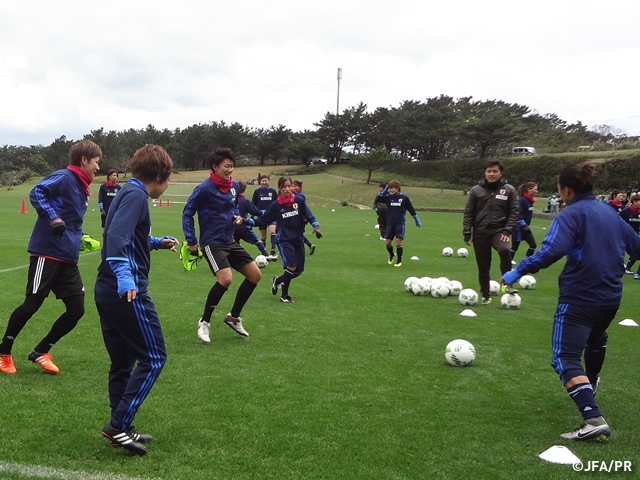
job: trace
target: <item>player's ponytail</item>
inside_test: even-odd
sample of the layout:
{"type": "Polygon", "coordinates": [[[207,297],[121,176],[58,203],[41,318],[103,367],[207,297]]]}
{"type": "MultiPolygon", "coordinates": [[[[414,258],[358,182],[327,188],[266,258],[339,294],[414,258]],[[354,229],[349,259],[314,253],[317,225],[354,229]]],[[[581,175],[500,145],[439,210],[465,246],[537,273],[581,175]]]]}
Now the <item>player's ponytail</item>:
{"type": "Polygon", "coordinates": [[[562,170],[558,178],[558,185],[562,188],[567,187],[574,191],[576,194],[587,193],[593,191],[593,181],[596,168],[594,164],[590,162],[583,162],[579,164],[570,166],[562,170]]]}

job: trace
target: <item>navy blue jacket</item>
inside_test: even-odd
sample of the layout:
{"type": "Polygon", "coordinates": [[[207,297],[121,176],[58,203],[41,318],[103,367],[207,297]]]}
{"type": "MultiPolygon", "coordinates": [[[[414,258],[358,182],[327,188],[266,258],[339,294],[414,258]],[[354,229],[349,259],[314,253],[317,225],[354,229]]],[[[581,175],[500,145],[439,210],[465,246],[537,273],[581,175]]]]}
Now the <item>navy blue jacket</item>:
{"type": "Polygon", "coordinates": [[[234,179],[231,187],[226,193],[222,193],[218,187],[208,178],[197,186],[187,201],[183,210],[182,222],[185,239],[190,246],[198,244],[193,216],[197,213],[199,228],[199,244],[203,247],[207,245],[226,245],[234,242],[234,230],[233,217],[239,215],[238,200],[239,185],[234,179]]]}
{"type": "Polygon", "coordinates": [[[400,192],[393,194],[388,193],[382,194],[384,191],[376,197],[379,202],[386,203],[387,207],[387,225],[395,226],[400,225],[405,225],[405,219],[407,210],[411,216],[415,216],[416,212],[408,196],[400,192]]]}
{"type": "Polygon", "coordinates": [[[294,198],[293,204],[289,207],[280,205],[277,201],[272,203],[263,216],[254,220],[256,226],[265,227],[271,223],[276,222],[278,226],[277,237],[277,243],[303,244],[304,240],[304,227],[306,219],[314,228],[319,226],[319,224],[311,212],[303,199],[297,195],[293,194],[294,198]]]}
{"type": "Polygon", "coordinates": [[[78,262],[82,233],[83,218],[88,207],[89,199],[80,180],[71,170],[63,169],[54,172],[37,183],[31,191],[29,197],[38,215],[27,249],[31,255],[44,256],[74,264],[78,262]],[[66,228],[62,237],[53,234],[49,223],[56,218],[60,218],[65,222],[66,228]]]}
{"type": "Polygon", "coordinates": [[[630,207],[625,207],[620,214],[620,217],[630,225],[637,234],[640,234],[640,214],[632,214],[630,207]]]}
{"type": "Polygon", "coordinates": [[[532,256],[524,258],[516,268],[520,275],[536,272],[551,265],[564,256],[568,257],[566,263],[558,279],[559,287],[559,302],[601,308],[618,308],[622,297],[622,277],[624,273],[624,263],[625,251],[633,256],[640,257],[640,238],[626,222],[609,206],[597,201],[592,193],[574,196],[569,206],[565,207],[553,220],[540,250],[532,256]]]}
{"type": "Polygon", "coordinates": [[[274,188],[270,187],[264,188],[259,186],[254,192],[252,198],[252,202],[258,209],[263,210],[267,210],[272,203],[276,201],[278,194],[274,188]]]}

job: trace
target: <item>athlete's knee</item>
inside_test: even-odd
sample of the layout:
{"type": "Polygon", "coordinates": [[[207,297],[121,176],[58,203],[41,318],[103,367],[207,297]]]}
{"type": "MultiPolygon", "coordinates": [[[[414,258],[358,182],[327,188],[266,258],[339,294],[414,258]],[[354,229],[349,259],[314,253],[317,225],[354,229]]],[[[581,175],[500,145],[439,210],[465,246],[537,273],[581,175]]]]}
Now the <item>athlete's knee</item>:
{"type": "Polygon", "coordinates": [[[20,308],[22,309],[24,314],[28,316],[29,318],[35,314],[44,302],[45,298],[39,295],[31,294],[32,295],[27,295],[23,303],[20,308]]]}
{"type": "Polygon", "coordinates": [[[77,295],[63,299],[66,307],[66,313],[69,319],[78,322],[83,316],[85,312],[84,295],[77,295]]]}

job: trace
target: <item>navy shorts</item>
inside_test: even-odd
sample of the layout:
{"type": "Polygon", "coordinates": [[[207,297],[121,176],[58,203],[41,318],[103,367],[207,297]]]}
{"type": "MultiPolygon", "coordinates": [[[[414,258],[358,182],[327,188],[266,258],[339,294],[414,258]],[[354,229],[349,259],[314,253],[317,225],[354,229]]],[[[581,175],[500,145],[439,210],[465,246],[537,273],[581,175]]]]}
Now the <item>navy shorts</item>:
{"type": "Polygon", "coordinates": [[[387,225],[385,233],[385,239],[391,240],[395,237],[399,239],[403,239],[405,232],[405,224],[398,225],[387,225]]]}
{"type": "Polygon", "coordinates": [[[238,271],[247,264],[253,262],[251,255],[240,245],[236,242],[225,245],[207,245],[202,249],[204,256],[210,267],[214,275],[220,270],[227,268],[232,268],[238,271]]]}
{"type": "Polygon", "coordinates": [[[40,256],[31,256],[30,261],[26,294],[36,294],[46,298],[52,290],[57,299],[61,299],[76,295],[84,295],[85,292],[81,276],[77,265],[55,260],[40,256]]]}
{"type": "Polygon", "coordinates": [[[598,308],[559,303],[554,317],[552,337],[552,366],[558,374],[564,385],[572,378],[586,374],[581,363],[582,356],[586,346],[603,348],[606,344],[608,336],[606,331],[617,313],[617,308],[596,309],[598,308]]]}
{"type": "Polygon", "coordinates": [[[298,245],[296,245],[286,242],[278,243],[278,247],[284,268],[293,267],[296,274],[300,274],[304,271],[305,261],[305,246],[303,242],[298,245]]]}
{"type": "Polygon", "coordinates": [[[252,229],[243,226],[242,228],[236,228],[234,232],[234,238],[238,243],[242,240],[252,245],[256,245],[260,241],[255,233],[252,229]]]}

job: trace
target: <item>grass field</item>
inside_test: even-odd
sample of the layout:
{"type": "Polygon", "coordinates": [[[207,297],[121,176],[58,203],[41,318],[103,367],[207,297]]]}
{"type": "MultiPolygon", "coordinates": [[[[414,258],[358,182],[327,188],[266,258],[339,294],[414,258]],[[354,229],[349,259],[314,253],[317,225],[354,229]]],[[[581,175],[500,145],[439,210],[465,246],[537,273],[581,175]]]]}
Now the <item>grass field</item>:
{"type": "MultiPolygon", "coordinates": [[[[497,297],[492,305],[472,307],[478,317],[463,317],[457,298],[416,297],[404,291],[403,282],[409,276],[445,276],[478,290],[474,256],[443,258],[442,247],[462,247],[460,213],[420,212],[421,230],[408,221],[403,267],[388,267],[383,242],[379,242],[374,212],[352,207],[371,204],[378,187],[332,175],[318,174],[304,177],[305,193],[324,233],[314,256],[308,257],[305,274],[291,284],[292,305],[281,304],[270,292],[270,277],[281,272],[280,263],[270,264],[242,314],[251,337],[242,339],[222,324],[240,282],[238,277],[214,314],[210,346],[198,343],[195,326],[213,278],[205,263],[193,272],[184,272],[175,253],[153,251],[150,290],[163,324],[170,359],[135,421],[139,430],[155,435],[146,457],[129,457],[120,449],[112,449],[99,433],[109,414],[106,380],[109,365],[92,296],[99,254],[82,255],[80,265],[87,292],[86,313],[76,329],[55,346],[52,353],[62,373],[49,377],[25,358],[63,309],[62,303],[49,298],[16,340],[13,352],[18,374],[0,376],[0,479],[58,478],[198,480],[203,479],[566,479],[577,477],[571,466],[546,463],[537,456],[552,445],[566,445],[583,461],[632,461],[634,471],[640,468],[637,367],[640,363],[637,329],[617,325],[624,317],[638,320],[640,283],[626,276],[624,301],[610,332],[609,351],[598,401],[614,433],[607,444],[567,443],[558,435],[579,425],[580,417],[550,366],[550,328],[557,297],[557,277],[563,262],[537,274],[536,290],[521,292],[523,307],[515,312],[501,309],[497,297]],[[444,348],[455,337],[473,342],[479,356],[471,367],[455,368],[445,364],[444,348]]],[[[19,214],[21,199],[28,196],[29,184],[0,192],[2,254],[0,258],[0,329],[3,333],[10,313],[23,300],[28,258],[25,249],[34,221],[34,209],[27,203],[28,215],[19,214]]],[[[193,186],[174,183],[166,192],[172,207],[152,208],[153,234],[181,236],[181,203],[193,186]]],[[[419,207],[461,207],[466,199],[460,192],[406,188],[406,192],[419,207]]],[[[96,182],[84,229],[95,237],[100,237],[96,182]]],[[[540,244],[549,222],[534,219],[534,232],[540,244]]],[[[496,256],[492,276],[499,279],[496,256]]]]}

